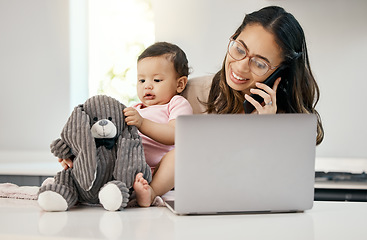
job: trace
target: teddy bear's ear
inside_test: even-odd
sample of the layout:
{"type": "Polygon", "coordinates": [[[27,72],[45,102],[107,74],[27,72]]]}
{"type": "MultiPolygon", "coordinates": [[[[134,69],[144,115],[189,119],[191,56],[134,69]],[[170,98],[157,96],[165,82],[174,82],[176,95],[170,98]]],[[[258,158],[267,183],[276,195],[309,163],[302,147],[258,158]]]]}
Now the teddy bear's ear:
{"type": "Polygon", "coordinates": [[[123,132],[119,137],[117,143],[117,158],[115,163],[114,174],[115,179],[125,183],[128,188],[132,187],[135,177],[139,172],[143,173],[143,178],[150,182],[152,178],[151,170],[149,166],[146,162],[143,148],[141,138],[138,134],[138,129],[134,126],[126,126],[123,131],[123,132]]]}
{"type": "Polygon", "coordinates": [[[71,148],[75,158],[73,161],[73,175],[81,187],[85,190],[89,190],[92,186],[95,180],[96,175],[97,157],[97,152],[95,142],[91,132],[90,125],[90,120],[88,115],[83,111],[81,107],[75,107],[65,126],[61,135],[61,137],[67,144],[71,148]]]}

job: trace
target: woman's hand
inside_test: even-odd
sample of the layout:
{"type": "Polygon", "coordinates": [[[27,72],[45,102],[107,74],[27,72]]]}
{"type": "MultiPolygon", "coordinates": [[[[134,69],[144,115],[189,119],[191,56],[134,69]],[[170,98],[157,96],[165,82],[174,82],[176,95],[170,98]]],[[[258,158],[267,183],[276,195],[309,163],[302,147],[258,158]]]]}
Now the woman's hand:
{"type": "Polygon", "coordinates": [[[58,160],[63,168],[66,170],[69,168],[72,168],[73,167],[73,163],[71,159],[58,159],[58,160]]]}
{"type": "Polygon", "coordinates": [[[250,96],[246,94],[245,99],[251,103],[255,108],[255,110],[251,113],[266,114],[276,114],[277,110],[276,99],[276,91],[281,79],[282,78],[278,78],[274,83],[273,88],[270,87],[265,84],[257,82],[255,86],[259,89],[250,89],[251,94],[256,94],[260,96],[264,99],[264,103],[260,103],[255,100],[250,96]]]}

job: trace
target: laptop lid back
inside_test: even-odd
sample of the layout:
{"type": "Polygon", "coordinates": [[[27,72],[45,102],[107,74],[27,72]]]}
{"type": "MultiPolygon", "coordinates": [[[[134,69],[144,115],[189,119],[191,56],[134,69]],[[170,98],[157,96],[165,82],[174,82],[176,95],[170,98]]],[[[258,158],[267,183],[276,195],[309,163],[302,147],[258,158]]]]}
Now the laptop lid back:
{"type": "Polygon", "coordinates": [[[211,115],[201,115],[179,116],[176,121],[175,180],[175,211],[180,214],[242,212],[268,212],[301,211],[312,208],[314,196],[316,125],[316,116],[312,114],[243,115],[211,115]]]}

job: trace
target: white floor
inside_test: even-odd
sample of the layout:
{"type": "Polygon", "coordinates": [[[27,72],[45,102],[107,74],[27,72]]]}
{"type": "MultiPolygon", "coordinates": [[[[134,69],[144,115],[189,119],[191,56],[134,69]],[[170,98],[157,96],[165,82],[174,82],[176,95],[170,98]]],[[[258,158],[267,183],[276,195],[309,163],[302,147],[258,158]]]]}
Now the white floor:
{"type": "Polygon", "coordinates": [[[26,239],[131,239],[221,239],[308,239],[366,239],[367,203],[327,202],[315,202],[313,209],[302,213],[274,214],[244,214],[222,215],[186,216],[176,216],[165,207],[131,208],[116,212],[109,212],[98,206],[79,206],[66,212],[43,212],[34,200],[23,200],[0,198],[0,240],[26,239]]]}

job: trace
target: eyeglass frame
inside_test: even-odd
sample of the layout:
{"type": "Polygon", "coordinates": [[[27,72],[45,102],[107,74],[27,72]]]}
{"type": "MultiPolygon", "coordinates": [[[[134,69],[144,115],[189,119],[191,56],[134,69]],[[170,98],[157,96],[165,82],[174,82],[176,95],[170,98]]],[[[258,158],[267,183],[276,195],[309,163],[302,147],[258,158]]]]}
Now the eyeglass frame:
{"type": "Polygon", "coordinates": [[[243,44],[232,37],[229,39],[229,43],[227,48],[227,52],[234,60],[239,61],[240,61],[248,57],[249,57],[249,61],[248,62],[250,71],[256,75],[260,77],[260,76],[264,76],[266,74],[271,70],[278,68],[282,63],[276,66],[272,66],[264,60],[263,61],[268,68],[266,72],[264,74],[260,75],[257,74],[252,71],[251,67],[250,62],[252,58],[259,58],[255,56],[250,56],[250,53],[249,55],[248,50],[243,44]],[[234,42],[244,47],[246,54],[242,59],[237,59],[233,57],[230,53],[230,48],[231,42],[234,42]]]}

